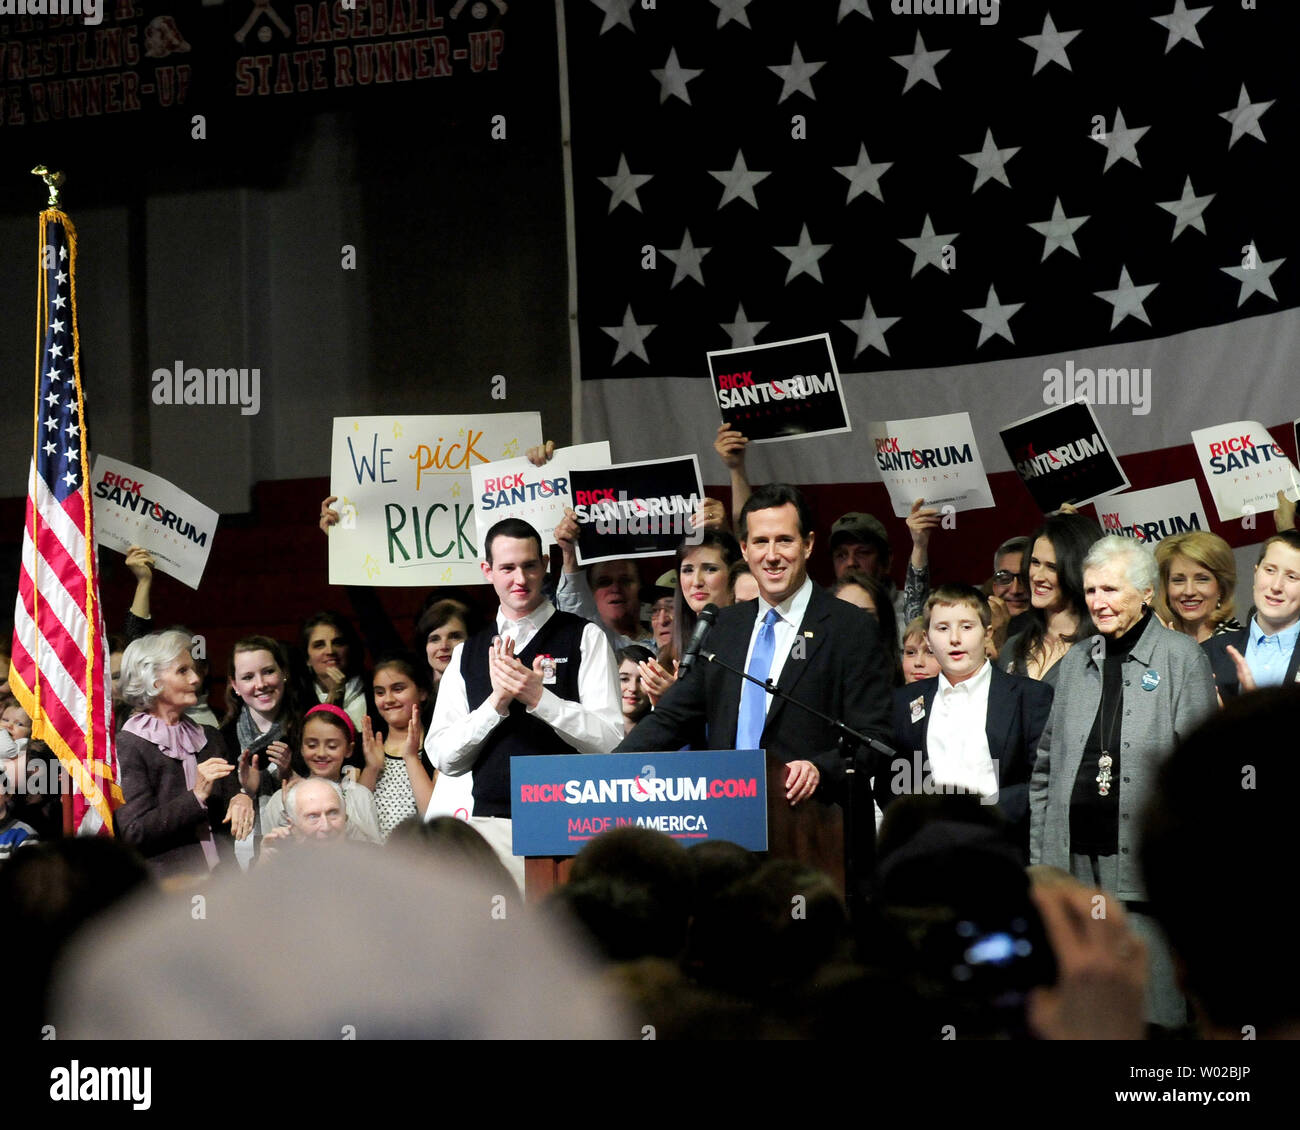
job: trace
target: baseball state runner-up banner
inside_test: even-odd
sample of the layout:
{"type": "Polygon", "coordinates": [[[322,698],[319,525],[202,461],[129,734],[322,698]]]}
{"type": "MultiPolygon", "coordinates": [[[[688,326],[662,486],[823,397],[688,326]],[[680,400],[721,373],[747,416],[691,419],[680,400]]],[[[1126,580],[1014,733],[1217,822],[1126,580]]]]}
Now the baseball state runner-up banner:
{"type": "Polygon", "coordinates": [[[216,530],[219,514],[168,481],[148,471],[105,456],[95,457],[91,480],[97,543],[125,553],[135,544],[147,550],[154,556],[156,570],[170,575],[193,589],[198,589],[216,530]]]}
{"type": "Polygon", "coordinates": [[[329,583],[380,586],[424,586],[482,584],[472,468],[497,461],[514,459],[542,441],[540,414],[532,412],[430,416],[335,417],[331,453],[331,493],[338,497],[339,523],[332,528],[329,540],[329,583]]]}
{"type": "Polygon", "coordinates": [[[703,751],[593,755],[519,756],[510,760],[513,854],[523,856],[568,856],[577,854],[588,841],[603,832],[626,826],[656,829],[686,845],[710,839],[727,840],[753,851],[767,851],[767,805],[765,754],[759,750],[703,751]]]}

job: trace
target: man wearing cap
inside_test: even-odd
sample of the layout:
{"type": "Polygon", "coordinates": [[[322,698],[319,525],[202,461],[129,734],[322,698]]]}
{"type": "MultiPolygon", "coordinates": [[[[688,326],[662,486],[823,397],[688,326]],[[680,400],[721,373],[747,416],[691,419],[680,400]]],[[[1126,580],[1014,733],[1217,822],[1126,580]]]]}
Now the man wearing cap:
{"type": "Polygon", "coordinates": [[[456,647],[441,681],[424,750],[439,770],[455,777],[473,770],[474,811],[470,823],[488,840],[522,890],[524,863],[512,850],[510,762],[511,756],[609,752],[622,737],[623,727],[615,657],[599,625],[554,608],[541,591],[545,572],[540,534],[520,519],[506,519],[493,525],[484,540],[483,575],[496,591],[501,605],[493,623],[456,647]]]}
{"type": "Polygon", "coordinates": [[[650,590],[650,629],[655,639],[655,648],[661,650],[673,641],[673,597],[677,590],[677,569],[670,569],[655,581],[654,588],[650,590]]]}
{"type": "Polygon", "coordinates": [[[898,590],[889,574],[892,555],[887,533],[883,524],[872,515],[861,512],[850,512],[839,517],[832,525],[830,543],[836,580],[851,570],[860,570],[877,579],[886,588],[895,610],[900,646],[906,623],[903,593],[898,590]]]}

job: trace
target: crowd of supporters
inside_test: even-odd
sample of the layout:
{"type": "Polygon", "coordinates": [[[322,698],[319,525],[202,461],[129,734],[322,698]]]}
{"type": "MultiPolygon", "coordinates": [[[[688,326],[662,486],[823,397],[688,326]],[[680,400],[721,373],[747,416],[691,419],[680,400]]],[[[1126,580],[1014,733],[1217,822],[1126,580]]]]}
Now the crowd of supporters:
{"type": "MultiPolygon", "coordinates": [[[[248,634],[229,651],[221,715],[210,706],[211,673],[183,625],[157,630],[149,610],[154,560],[138,547],[126,557],[138,587],[111,656],[122,805],[115,813],[115,841],[63,838],[64,773],[6,686],[0,697],[0,914],[42,957],[16,994],[14,1031],[36,1038],[53,1005],[60,956],[90,920],[143,890],[163,899],[223,885],[291,883],[304,861],[356,853],[459,876],[500,900],[501,919],[534,921],[580,941],[594,964],[592,989],[620,1003],[613,1035],[636,1036],[649,1024],[661,1038],[881,1036],[1103,1038],[1300,1034],[1300,1008],[1282,953],[1284,899],[1263,885],[1292,852],[1281,816],[1293,789],[1300,590],[1300,543],[1292,506],[1279,498],[1275,533],[1260,544],[1249,609],[1237,610],[1234,553],[1219,536],[1198,530],[1149,546],[1111,536],[1068,506],[1030,531],[1008,530],[993,557],[960,576],[931,578],[928,545],[941,529],[938,513],[918,501],[907,520],[912,545],[895,547],[874,515],[848,512],[823,528],[836,575],[832,594],[875,618],[872,661],[887,673],[892,755],[862,750],[856,880],[848,891],[808,865],[713,840],[688,848],[657,832],[627,827],[598,836],[576,857],[566,883],[527,907],[508,848],[489,841],[472,757],[459,772],[441,747],[449,704],[434,716],[441,686],[464,698],[472,640],[491,635],[495,613],[474,592],[430,592],[409,639],[401,639],[372,591],[347,590],[353,611],[326,610],[307,618],[294,641],[248,634]],[[905,571],[894,577],[895,548],[908,550],[905,571]]],[[[557,551],[547,589],[556,607],[598,627],[582,637],[584,672],[596,646],[615,675],[620,734],[627,736],[674,691],[700,613],[764,598],[759,558],[746,542],[746,437],[723,425],[714,446],[731,479],[731,506],[706,498],[671,568],[646,585],[635,560],[578,566],[572,512],[552,532],[557,551]]],[[[508,666],[529,673],[493,639],[493,688],[508,666]]],[[[339,520],[329,497],[320,508],[323,533],[339,520]]],[[[819,800],[844,799],[813,779],[819,800]]],[[[529,454],[544,464],[551,444],[529,454]]]]}

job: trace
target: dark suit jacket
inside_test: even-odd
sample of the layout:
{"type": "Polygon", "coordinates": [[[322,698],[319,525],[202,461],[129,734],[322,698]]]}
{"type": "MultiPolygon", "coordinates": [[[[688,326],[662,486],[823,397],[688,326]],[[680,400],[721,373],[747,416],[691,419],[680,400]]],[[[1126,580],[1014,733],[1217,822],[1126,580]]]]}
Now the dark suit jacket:
{"type": "MultiPolygon", "coordinates": [[[[998,807],[1010,823],[1013,839],[1027,851],[1029,822],[1028,787],[1036,756],[1038,741],[1050,715],[1054,690],[1043,682],[1003,672],[994,664],[991,670],[985,730],[991,757],[997,764],[999,788],[998,807]]],[[[893,741],[897,757],[908,761],[909,773],[903,780],[914,779],[912,768],[913,751],[920,750],[928,758],[928,729],[939,681],[937,676],[895,690],[893,706],[893,741]],[[924,714],[913,722],[911,703],[919,697],[924,701],[924,714]]],[[[900,776],[886,764],[884,757],[876,758],[875,796],[883,812],[896,797],[894,783],[900,776]]]]}
{"type": "MultiPolygon", "coordinates": [[[[1210,661],[1217,689],[1225,702],[1230,698],[1239,695],[1240,691],[1235,664],[1227,652],[1227,647],[1232,646],[1244,657],[1249,643],[1249,626],[1236,631],[1213,636],[1201,645],[1210,661]]],[[[1284,680],[1284,685],[1293,685],[1300,674],[1300,645],[1293,649],[1284,680]]]]}
{"type": "MultiPolygon", "coordinates": [[[[804,643],[804,658],[787,657],[777,686],[819,710],[878,740],[889,742],[889,696],[891,680],[877,622],[870,614],[833,596],[815,584],[795,643],[804,643]]],[[[688,742],[698,748],[735,749],[742,678],[701,657],[688,675],[678,680],[614,752],[677,750],[688,742]]],[[[761,746],[786,761],[809,760],[820,772],[819,799],[841,800],[844,776],[834,728],[798,707],[774,698],[769,708],[761,746]]],[[[722,609],[704,647],[732,665],[743,669],[753,627],[762,601],[749,601],[722,609]]],[[[859,780],[870,762],[861,755],[859,780]]]]}

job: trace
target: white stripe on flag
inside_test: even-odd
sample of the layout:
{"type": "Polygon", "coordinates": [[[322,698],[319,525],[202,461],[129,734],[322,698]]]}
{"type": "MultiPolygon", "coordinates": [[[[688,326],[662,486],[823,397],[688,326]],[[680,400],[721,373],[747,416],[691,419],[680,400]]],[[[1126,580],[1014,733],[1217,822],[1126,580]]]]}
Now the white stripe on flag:
{"type": "Polygon", "coordinates": [[[86,695],[68,673],[54,645],[42,635],[38,638],[35,626],[25,607],[20,603],[16,606],[15,619],[15,632],[24,641],[38,663],[40,681],[44,683],[41,696],[43,700],[51,693],[60,700],[75,720],[84,719],[86,712],[86,695]],[[32,651],[32,641],[36,641],[36,650],[32,651]]]}

